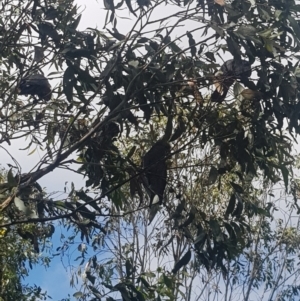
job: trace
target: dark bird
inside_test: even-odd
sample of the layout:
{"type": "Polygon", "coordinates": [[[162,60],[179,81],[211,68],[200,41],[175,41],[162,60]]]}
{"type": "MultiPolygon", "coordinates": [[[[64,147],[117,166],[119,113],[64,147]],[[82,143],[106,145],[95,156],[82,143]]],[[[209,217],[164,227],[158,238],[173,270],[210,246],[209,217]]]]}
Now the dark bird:
{"type": "Polygon", "coordinates": [[[166,142],[159,140],[154,144],[148,152],[144,155],[143,162],[143,167],[145,170],[145,175],[149,186],[145,188],[150,190],[150,204],[155,203],[162,203],[163,196],[166,185],[167,171],[166,157],[170,151],[170,145],[166,142]],[[158,200],[154,199],[157,195],[158,200]]]}
{"type": "Polygon", "coordinates": [[[48,101],[50,100],[52,95],[51,88],[51,87],[48,80],[44,75],[40,74],[32,74],[28,76],[27,76],[21,80],[19,87],[19,95],[28,95],[28,94],[33,96],[36,95],[41,99],[48,101]]]}
{"type": "Polygon", "coordinates": [[[249,78],[252,72],[250,63],[244,60],[236,60],[232,59],[225,62],[221,67],[219,71],[215,74],[215,78],[214,83],[216,88],[211,97],[211,102],[220,102],[224,101],[227,95],[229,88],[233,84],[235,80],[239,80],[248,87],[251,82],[249,82],[249,78]]]}

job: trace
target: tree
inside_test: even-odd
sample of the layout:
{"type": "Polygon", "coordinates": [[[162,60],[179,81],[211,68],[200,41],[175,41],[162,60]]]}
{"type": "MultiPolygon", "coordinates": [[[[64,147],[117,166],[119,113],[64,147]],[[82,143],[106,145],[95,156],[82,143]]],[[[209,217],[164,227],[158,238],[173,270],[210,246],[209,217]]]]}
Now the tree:
{"type": "Polygon", "coordinates": [[[165,1],[138,1],[135,9],[129,0],[116,4],[112,1],[103,2],[107,11],[106,25],[113,29],[78,31],[80,16],[74,1],[28,1],[8,0],[1,9],[5,17],[1,29],[1,57],[3,72],[1,84],[1,147],[8,152],[11,141],[25,137],[31,142],[23,149],[41,148],[45,153],[38,165],[26,174],[21,174],[21,164],[16,162],[8,173],[6,182],[1,185],[1,211],[10,211],[10,221],[1,227],[34,222],[31,234],[36,242],[40,239],[40,227],[50,229],[49,236],[54,232],[50,221],[59,220],[72,225],[83,241],[89,242],[95,236],[106,239],[113,217],[125,217],[133,211],[149,211],[148,222],[154,222],[161,212],[165,214],[164,222],[170,223],[170,238],[177,232],[187,239],[186,252],[174,260],[174,269],[179,271],[192,256],[208,271],[220,269],[225,276],[229,272],[225,263],[237,258],[249,243],[246,233],[251,230],[250,218],[268,216],[273,204],[264,205],[256,196],[255,180],[260,177],[276,184],[281,178],[288,189],[292,161],[292,139],[299,131],[298,77],[299,73],[297,52],[300,37],[298,7],[294,1],[226,1],[168,2],[177,9],[177,13],[156,20],[155,13],[165,1]],[[48,198],[36,182],[59,167],[86,176],[85,187],[73,187],[68,195],[60,200],[48,198]],[[134,20],[131,30],[125,35],[117,30],[118,12],[126,6],[134,20]],[[155,153],[156,161],[144,160],[157,142],[162,141],[166,147],[155,153]],[[176,30],[191,21],[195,22],[195,28],[176,37],[176,30]],[[47,66],[55,69],[46,76],[41,73],[47,66]],[[233,56],[233,61],[221,59],[222,54],[233,56]],[[59,77],[56,86],[51,79],[52,75],[59,77]],[[159,185],[151,179],[160,177],[159,185]],[[48,79],[52,88],[50,95],[48,79]],[[164,167],[158,171],[155,167],[164,167]]]}
{"type": "MultiPolygon", "coordinates": [[[[33,249],[31,242],[27,239],[23,239],[17,234],[17,230],[23,233],[29,233],[28,230],[33,226],[28,224],[29,225],[7,228],[1,228],[0,237],[1,246],[0,257],[0,301],[11,301],[16,300],[25,301],[46,300],[47,295],[43,292],[41,288],[37,286],[31,286],[23,284],[23,279],[28,276],[29,268],[33,269],[33,265],[40,264],[49,265],[49,258],[45,255],[38,258],[33,249]]],[[[5,223],[9,220],[9,216],[3,211],[0,216],[1,223],[5,223]]],[[[6,173],[4,169],[1,167],[0,178],[0,184],[4,181],[6,173]]]]}
{"type": "Polygon", "coordinates": [[[299,217],[295,215],[292,196],[285,194],[285,187],[278,185],[268,186],[258,190],[257,195],[261,202],[267,206],[271,202],[275,205],[268,216],[254,216],[249,219],[250,228],[247,234],[249,243],[240,255],[233,260],[228,259],[223,263],[229,271],[224,278],[224,273],[215,269],[208,271],[201,265],[197,257],[193,257],[188,264],[182,267],[175,273],[171,272],[176,261],[186,253],[189,247],[190,241],[178,231],[175,239],[170,239],[170,228],[164,222],[164,215],[160,216],[153,228],[147,227],[147,217],[139,211],[132,214],[122,221],[118,217],[111,222],[110,235],[98,245],[95,241],[90,244],[82,244],[78,246],[82,254],[82,262],[79,269],[74,269],[74,281],[83,278],[83,288],[74,295],[83,300],[93,300],[93,297],[108,296],[117,299],[121,297],[126,300],[132,298],[132,292],[136,292],[138,300],[154,300],[158,295],[161,299],[176,300],[208,300],[212,298],[216,300],[235,300],[239,299],[248,300],[295,300],[299,293],[299,217]],[[159,232],[155,229],[163,226],[164,230],[159,232]]]}

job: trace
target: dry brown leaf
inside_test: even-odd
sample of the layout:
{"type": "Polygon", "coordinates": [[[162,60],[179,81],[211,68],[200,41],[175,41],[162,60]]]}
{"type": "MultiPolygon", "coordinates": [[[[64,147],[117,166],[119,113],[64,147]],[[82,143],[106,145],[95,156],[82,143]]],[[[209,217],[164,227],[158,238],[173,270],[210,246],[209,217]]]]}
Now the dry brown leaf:
{"type": "Polygon", "coordinates": [[[215,3],[221,6],[225,6],[225,0],[214,0],[215,3]]]}

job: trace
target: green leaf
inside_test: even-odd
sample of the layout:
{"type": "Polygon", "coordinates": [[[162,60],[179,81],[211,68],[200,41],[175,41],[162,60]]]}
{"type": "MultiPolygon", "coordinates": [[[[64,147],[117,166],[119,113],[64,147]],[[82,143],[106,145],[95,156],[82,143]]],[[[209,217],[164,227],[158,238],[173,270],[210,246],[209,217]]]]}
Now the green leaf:
{"type": "Polygon", "coordinates": [[[274,50],[273,43],[273,41],[269,39],[264,39],[264,45],[267,51],[273,54],[274,50]]]}
{"type": "Polygon", "coordinates": [[[292,27],[294,32],[298,39],[299,41],[300,39],[300,28],[296,20],[289,14],[288,17],[288,19],[292,27]]]}
{"type": "Polygon", "coordinates": [[[282,14],[282,10],[277,10],[279,9],[275,10],[275,12],[274,17],[275,15],[276,20],[279,20],[282,14]]]}
{"type": "Polygon", "coordinates": [[[125,0],[127,6],[130,12],[136,17],[137,17],[137,16],[134,11],[131,4],[131,0],[125,0]]]}
{"type": "Polygon", "coordinates": [[[194,57],[195,56],[197,51],[196,46],[195,47],[196,42],[193,37],[191,33],[189,32],[187,32],[188,40],[191,52],[192,57],[194,57]]]}
{"type": "Polygon", "coordinates": [[[7,181],[10,187],[16,187],[18,183],[12,171],[12,169],[9,169],[8,173],[7,174],[7,181]]]}
{"type": "Polygon", "coordinates": [[[218,221],[214,219],[213,219],[209,221],[209,225],[214,235],[217,236],[221,233],[221,229],[218,221]]]}
{"type": "Polygon", "coordinates": [[[244,25],[240,26],[236,32],[237,33],[243,37],[246,38],[250,36],[255,36],[257,32],[257,29],[254,27],[250,25],[244,25]]]}
{"type": "Polygon", "coordinates": [[[231,215],[233,211],[235,207],[235,205],[236,199],[235,194],[232,194],[229,201],[225,214],[227,217],[230,213],[231,215]]]}
{"type": "Polygon", "coordinates": [[[38,148],[34,148],[31,152],[29,152],[28,156],[32,155],[36,150],[38,148]]]}
{"type": "Polygon", "coordinates": [[[138,290],[135,291],[135,292],[137,296],[138,301],[146,301],[144,294],[142,293],[138,290]]]}
{"type": "Polygon", "coordinates": [[[38,27],[40,34],[42,42],[44,39],[45,41],[46,36],[48,36],[56,43],[58,43],[60,39],[60,37],[58,33],[52,24],[48,22],[45,22],[38,24],[38,27]]]}
{"type": "Polygon", "coordinates": [[[168,44],[168,47],[173,51],[176,53],[178,53],[182,51],[182,49],[174,42],[172,42],[168,44]]]}
{"type": "Polygon", "coordinates": [[[138,38],[137,43],[143,44],[149,41],[149,39],[145,37],[143,37],[139,39],[138,38]]]}
{"type": "MultiPolygon", "coordinates": [[[[188,264],[191,259],[191,250],[189,249],[186,254],[184,254],[182,258],[176,263],[174,269],[172,271],[174,274],[178,271],[184,266],[188,264]]],[[[168,282],[166,282],[165,278],[166,276],[164,275],[165,284],[166,284],[168,288],[172,288],[173,286],[173,282],[171,282],[171,284],[168,282]]],[[[170,278],[168,278],[168,281],[169,281],[170,278]]]]}
{"type": "Polygon", "coordinates": [[[218,174],[218,169],[216,167],[212,166],[209,173],[208,181],[208,185],[212,185],[213,184],[217,181],[219,173],[218,174]]]}
{"type": "Polygon", "coordinates": [[[48,20],[52,20],[59,17],[60,13],[58,10],[53,7],[51,7],[45,11],[45,19],[48,20]]]}
{"type": "Polygon", "coordinates": [[[75,208],[69,203],[62,201],[55,201],[53,202],[53,206],[54,206],[59,209],[65,210],[69,209],[74,210],[75,208]]]}
{"type": "Polygon", "coordinates": [[[126,272],[126,276],[128,279],[131,275],[133,270],[133,267],[130,260],[128,259],[127,258],[125,264],[126,272]]]}
{"type": "Polygon", "coordinates": [[[231,53],[233,56],[234,57],[240,57],[242,53],[241,52],[240,45],[235,41],[236,37],[235,39],[232,35],[230,36],[226,39],[228,48],[231,53]]]}
{"type": "Polygon", "coordinates": [[[147,288],[151,287],[150,286],[149,282],[144,279],[143,277],[139,277],[138,280],[140,280],[145,287],[147,288]]]}
{"type": "Polygon", "coordinates": [[[140,275],[143,275],[147,277],[154,278],[156,277],[156,274],[152,272],[145,272],[140,275]]]}
{"type": "Polygon", "coordinates": [[[265,8],[264,10],[262,5],[257,5],[257,9],[260,16],[263,20],[269,21],[272,17],[272,12],[268,12],[265,8]]]}
{"type": "Polygon", "coordinates": [[[169,141],[171,137],[173,128],[173,116],[170,114],[168,117],[168,118],[165,131],[163,139],[165,141],[169,141]]]}
{"type": "Polygon", "coordinates": [[[271,35],[273,31],[273,29],[271,28],[266,28],[268,29],[263,29],[265,30],[261,31],[257,34],[260,34],[258,35],[264,38],[269,38],[271,35]]]}
{"type": "Polygon", "coordinates": [[[236,199],[238,200],[236,208],[232,214],[232,216],[239,218],[241,215],[243,211],[244,206],[243,201],[239,194],[240,193],[236,193],[236,199]]]}
{"type": "Polygon", "coordinates": [[[65,56],[69,59],[82,58],[80,57],[91,58],[91,54],[90,50],[86,49],[71,49],[66,52],[65,51],[65,56]]]}
{"type": "Polygon", "coordinates": [[[166,283],[166,286],[170,289],[172,289],[173,285],[173,283],[172,279],[164,274],[163,275],[163,281],[165,285],[166,283]]]}
{"type": "Polygon", "coordinates": [[[216,23],[211,23],[210,26],[213,30],[214,29],[219,36],[224,37],[224,35],[225,33],[223,28],[219,26],[216,25],[216,23]]]}
{"type": "Polygon", "coordinates": [[[88,285],[88,287],[92,292],[95,296],[101,300],[100,297],[101,299],[102,295],[94,286],[88,285]]]}
{"type": "Polygon", "coordinates": [[[91,272],[86,272],[86,276],[89,281],[94,285],[96,280],[96,277],[91,274],[91,272]]]}
{"type": "Polygon", "coordinates": [[[202,242],[206,236],[206,232],[203,231],[203,232],[198,235],[195,240],[194,244],[196,245],[198,243],[202,242]]]}
{"type": "Polygon", "coordinates": [[[84,296],[82,292],[77,292],[73,294],[73,298],[74,296],[77,300],[78,299],[84,296]]]}
{"type": "Polygon", "coordinates": [[[90,202],[94,199],[93,198],[89,196],[82,190],[78,191],[76,191],[76,196],[77,196],[82,200],[85,202],[90,202]]]}
{"type": "Polygon", "coordinates": [[[224,223],[224,227],[225,227],[227,232],[228,232],[230,239],[234,242],[238,241],[237,240],[237,237],[233,227],[229,224],[225,222],[224,223]]]}
{"type": "Polygon", "coordinates": [[[71,29],[76,30],[76,28],[77,28],[79,24],[81,19],[81,15],[79,15],[76,19],[70,26],[70,28],[73,28],[71,29]]]}
{"type": "Polygon", "coordinates": [[[211,61],[216,62],[216,60],[213,52],[207,52],[206,51],[205,56],[211,60],[211,61]]]}
{"type": "Polygon", "coordinates": [[[283,165],[279,168],[281,168],[281,170],[284,182],[286,189],[288,188],[289,178],[289,173],[288,169],[284,166],[283,165]]]}
{"type": "Polygon", "coordinates": [[[244,192],[243,188],[239,185],[233,182],[230,182],[231,186],[233,187],[236,192],[240,193],[244,193],[244,192]]]}
{"type": "Polygon", "coordinates": [[[180,138],[182,134],[186,131],[186,125],[183,119],[181,118],[179,118],[178,122],[178,126],[176,127],[174,132],[171,138],[170,137],[170,142],[174,141],[179,138],[180,138]]]}
{"type": "Polygon", "coordinates": [[[111,195],[112,202],[113,202],[117,209],[121,209],[122,207],[123,201],[127,200],[126,199],[124,196],[123,192],[118,189],[119,190],[114,191],[111,195]]]}
{"type": "Polygon", "coordinates": [[[113,13],[114,11],[114,0],[104,0],[104,7],[107,9],[112,11],[113,13]]]}
{"type": "Polygon", "coordinates": [[[133,146],[129,151],[126,157],[128,159],[130,159],[133,155],[135,153],[136,147],[137,146],[133,146]]]}

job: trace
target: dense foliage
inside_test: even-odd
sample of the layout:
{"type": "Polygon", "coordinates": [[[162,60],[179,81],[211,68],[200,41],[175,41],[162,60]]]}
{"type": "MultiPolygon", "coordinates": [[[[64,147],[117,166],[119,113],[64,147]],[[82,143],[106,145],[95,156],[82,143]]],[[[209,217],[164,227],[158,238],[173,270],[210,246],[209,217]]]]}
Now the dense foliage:
{"type": "MultiPolygon", "coordinates": [[[[28,239],[24,239],[17,234],[17,232],[30,234],[33,225],[27,224],[17,226],[8,228],[6,227],[1,227],[0,236],[1,251],[0,252],[0,301],[14,301],[16,300],[25,301],[46,300],[47,295],[42,290],[39,286],[35,285],[32,286],[23,284],[23,280],[29,275],[29,271],[37,264],[42,264],[47,266],[49,262],[49,258],[44,255],[39,257],[33,251],[32,244],[28,239]]],[[[9,219],[6,213],[2,212],[0,215],[1,224],[7,223],[9,219]]],[[[0,183],[4,183],[6,176],[6,171],[1,167],[0,174],[0,183]]]]}
{"type": "MultiPolygon", "coordinates": [[[[24,143],[23,150],[33,152],[38,149],[43,152],[40,162],[26,173],[22,173],[22,163],[15,160],[7,174],[7,182],[0,184],[0,210],[10,219],[1,226],[11,229],[20,224],[30,225],[25,232],[19,231],[20,236],[30,241],[35,251],[39,253],[39,243],[54,233],[54,221],[58,220],[74,229],[84,243],[92,243],[95,250],[102,248],[105,241],[126,223],[132,223],[132,213],[141,212],[135,226],[142,224],[154,229],[158,238],[155,252],[168,252],[168,244],[176,245],[180,250],[172,260],[172,267],[163,273],[165,285],[192,260],[196,270],[220,271],[225,278],[231,271],[230,263],[252,244],[253,220],[270,217],[275,204],[263,202],[257,191],[257,179],[264,183],[276,183],[282,179],[287,190],[293,161],[292,140],[299,131],[299,50],[300,36],[299,15],[300,7],[294,0],[246,1],[167,1],[167,5],[172,8],[170,15],[156,19],[156,12],[164,7],[165,1],[104,1],[107,16],[104,30],[92,28],[82,31],[78,29],[80,18],[78,7],[70,0],[63,1],[55,0],[6,0],[2,3],[0,25],[1,94],[0,107],[0,142],[2,151],[10,154],[10,145],[16,141],[24,143]],[[61,167],[70,171],[70,181],[73,173],[79,173],[86,178],[84,187],[71,187],[71,191],[62,198],[49,198],[37,182],[42,178],[61,167]],[[118,30],[118,23],[125,9],[132,21],[130,30],[125,34],[118,30]],[[182,25],[186,33],[179,33],[182,25]]],[[[155,291],[141,275],[134,262],[125,260],[126,277],[119,271],[122,282],[118,284],[106,282],[106,288],[120,292],[124,300],[154,298],[150,293],[155,291]]],[[[98,276],[108,279],[113,275],[97,266],[97,257],[87,264],[95,266],[97,276],[87,269],[86,274],[91,294],[99,299],[102,295],[94,285],[98,276]]],[[[172,299],[173,295],[160,293],[172,299]]]]}

